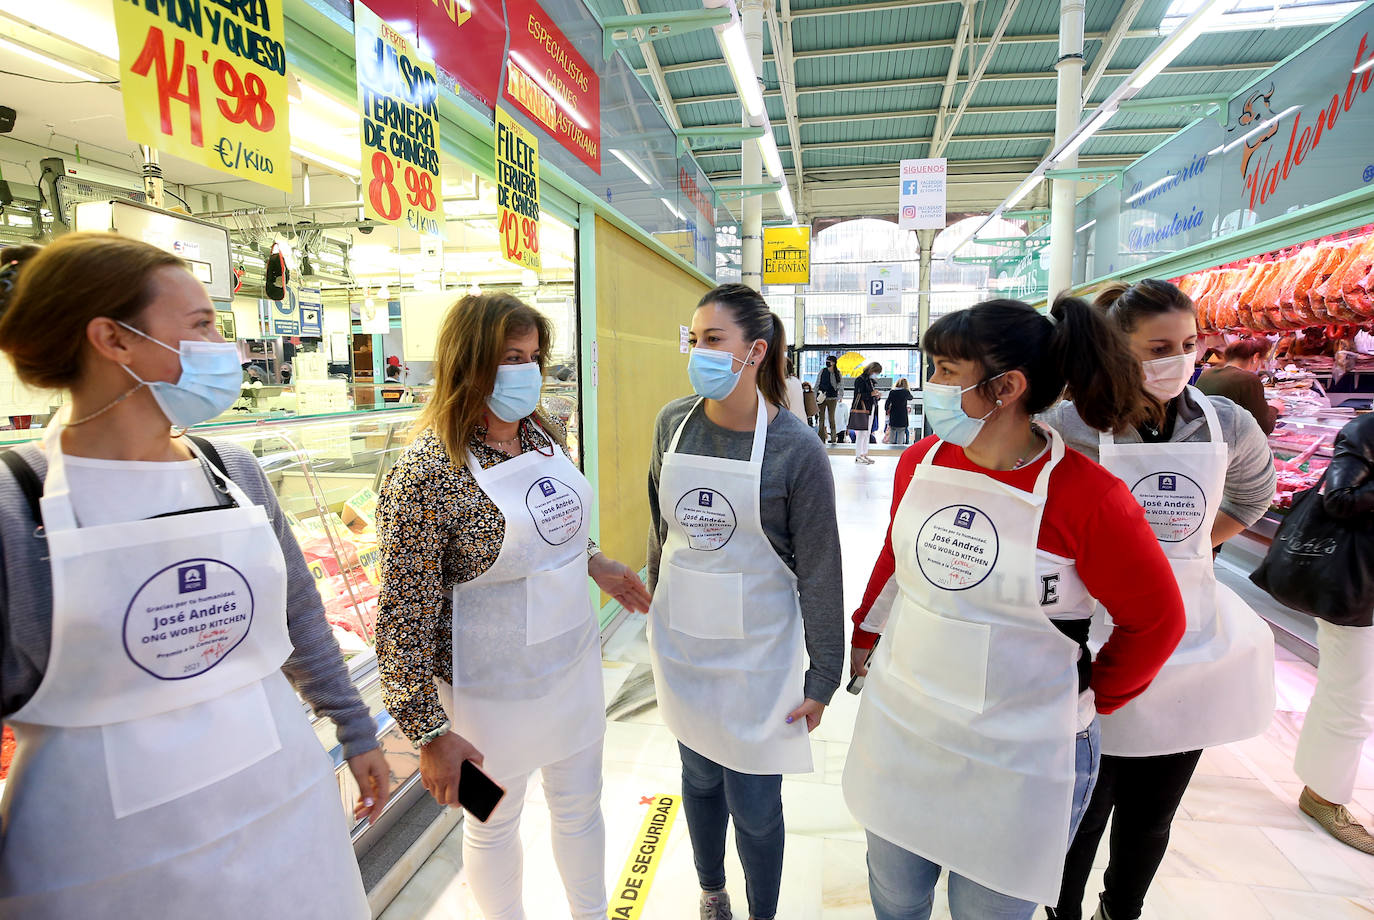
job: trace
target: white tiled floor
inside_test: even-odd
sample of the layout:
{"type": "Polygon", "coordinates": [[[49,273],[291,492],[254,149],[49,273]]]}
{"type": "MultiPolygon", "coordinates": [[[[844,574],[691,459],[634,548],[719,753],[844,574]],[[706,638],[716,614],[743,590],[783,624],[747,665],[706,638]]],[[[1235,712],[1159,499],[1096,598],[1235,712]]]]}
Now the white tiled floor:
{"type": "MultiPolygon", "coordinates": [[[[1176,820],[1171,845],[1147,902],[1143,920],[1336,920],[1374,917],[1374,859],[1332,841],[1296,808],[1301,783],[1292,770],[1292,753],[1315,680],[1313,668],[1281,651],[1277,671],[1280,708],[1265,736],[1206,752],[1176,820]]],[[[839,783],[858,701],[841,690],[813,737],[816,773],[786,779],[783,786],[788,834],[780,917],[784,920],[845,920],[873,917],[868,902],[863,835],[843,803],[839,783]]],[[[647,808],[641,801],[648,795],[679,792],[679,766],[675,742],[653,706],[642,617],[633,618],[607,643],[605,677],[609,716],[604,803],[608,834],[608,878],[619,874],[647,808]]],[[[848,610],[856,605],[885,532],[895,457],[879,457],[872,467],[856,465],[849,456],[833,457],[845,557],[844,583],[848,610]]],[[[473,920],[480,917],[461,873],[461,827],[451,835],[383,915],[383,920],[473,920]]],[[[529,920],[564,920],[569,916],[548,845],[548,816],[538,790],[528,800],[522,832],[526,845],[525,902],[529,920]]],[[[691,920],[696,917],[697,889],[684,817],[679,815],[642,916],[646,920],[691,920]]],[[[1366,753],[1355,804],[1356,815],[1367,820],[1374,805],[1374,748],[1366,753]]],[[[743,917],[743,877],[732,848],[726,868],[736,906],[743,917]]],[[[1106,855],[1104,847],[1088,889],[1094,904],[1106,855]]],[[[934,917],[949,917],[941,902],[934,917]]]]}

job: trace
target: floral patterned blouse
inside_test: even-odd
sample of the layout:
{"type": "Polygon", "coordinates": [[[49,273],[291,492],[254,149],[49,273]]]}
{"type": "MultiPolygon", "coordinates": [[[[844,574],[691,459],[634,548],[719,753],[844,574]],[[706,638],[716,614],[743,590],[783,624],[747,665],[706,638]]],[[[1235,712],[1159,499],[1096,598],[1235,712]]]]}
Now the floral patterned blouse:
{"type": "MultiPolygon", "coordinates": [[[[419,747],[450,729],[433,678],[452,681],[452,587],[476,578],[495,564],[505,536],[505,517],[477,483],[470,470],[454,466],[433,429],[426,429],[403,454],[385,478],[378,501],[377,524],[380,543],[382,585],[376,627],[376,647],[384,704],[413,744],[419,747]]],[[[511,458],[510,454],[484,443],[485,430],[479,428],[467,446],[485,470],[511,458]]],[[[519,428],[522,452],[550,449],[548,437],[527,418],[519,428]]]]}

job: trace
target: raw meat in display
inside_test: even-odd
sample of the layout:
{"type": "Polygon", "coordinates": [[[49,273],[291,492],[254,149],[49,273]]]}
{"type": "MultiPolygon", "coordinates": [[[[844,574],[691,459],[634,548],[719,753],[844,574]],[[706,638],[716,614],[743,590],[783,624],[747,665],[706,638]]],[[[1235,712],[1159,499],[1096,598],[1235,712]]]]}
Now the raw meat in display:
{"type": "Polygon", "coordinates": [[[1326,257],[1320,246],[1304,249],[1295,260],[1298,264],[1285,283],[1280,294],[1280,308],[1287,313],[1291,312],[1302,326],[1310,325],[1316,322],[1316,316],[1312,313],[1308,299],[1308,292],[1316,276],[1320,263],[1326,257]]]}
{"type": "Polygon", "coordinates": [[[1246,269],[1223,269],[1212,298],[1214,321],[1218,328],[1229,328],[1239,325],[1237,298],[1242,277],[1246,273],[1246,269]]]}
{"type": "Polygon", "coordinates": [[[1328,311],[1326,297],[1329,280],[1348,254],[1350,249],[1350,243],[1346,241],[1323,243],[1327,250],[1325,257],[1319,265],[1317,276],[1309,290],[1308,299],[1318,323],[1329,323],[1339,321],[1328,311]]]}
{"type": "Polygon", "coordinates": [[[1201,273],[1191,277],[1196,277],[1195,293],[1190,295],[1194,302],[1197,312],[1199,328],[1203,331],[1216,332],[1220,330],[1216,320],[1214,306],[1214,292],[1220,279],[1221,271],[1215,270],[1201,273]]]}
{"type": "Polygon", "coordinates": [[[1260,267],[1258,263],[1251,263],[1238,270],[1231,278],[1227,279],[1225,288],[1218,299],[1217,314],[1218,322],[1227,327],[1238,326],[1253,328],[1253,320],[1248,311],[1242,316],[1240,303],[1242,294],[1247,291],[1260,267]]]}
{"type": "Polygon", "coordinates": [[[1367,287],[1362,287],[1366,282],[1374,265],[1374,234],[1357,242],[1350,255],[1332,279],[1331,288],[1338,293],[1345,306],[1345,315],[1355,322],[1362,321],[1374,316],[1374,305],[1371,301],[1367,287]]]}

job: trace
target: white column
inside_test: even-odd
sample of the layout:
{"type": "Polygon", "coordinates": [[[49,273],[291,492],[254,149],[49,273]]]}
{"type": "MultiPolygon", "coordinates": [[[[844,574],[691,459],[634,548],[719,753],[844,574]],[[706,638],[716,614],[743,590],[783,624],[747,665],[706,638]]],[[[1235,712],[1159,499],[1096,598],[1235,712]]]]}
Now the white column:
{"type": "MultiPolygon", "coordinates": [[[[1084,64],[1084,30],[1085,0],[1061,0],[1061,14],[1057,90],[1055,147],[1060,146],[1078,126],[1082,111],[1081,92],[1084,64]]],[[[1048,295],[1050,301],[1071,286],[1074,237],[1074,214],[1076,183],[1072,180],[1056,179],[1052,181],[1051,202],[1051,232],[1048,295]]],[[[1077,154],[1055,164],[1055,168],[1076,169],[1077,154]]]]}
{"type": "MultiPolygon", "coordinates": [[[[742,283],[756,290],[762,290],[762,222],[763,196],[751,195],[743,198],[741,235],[742,249],[742,283]]],[[[742,0],[739,7],[744,36],[755,74],[762,75],[764,15],[765,0],[742,0]]],[[[763,182],[763,165],[757,142],[749,138],[741,144],[742,161],[741,182],[745,185],[757,185],[763,182]]],[[[741,124],[748,126],[747,111],[741,124]]]]}

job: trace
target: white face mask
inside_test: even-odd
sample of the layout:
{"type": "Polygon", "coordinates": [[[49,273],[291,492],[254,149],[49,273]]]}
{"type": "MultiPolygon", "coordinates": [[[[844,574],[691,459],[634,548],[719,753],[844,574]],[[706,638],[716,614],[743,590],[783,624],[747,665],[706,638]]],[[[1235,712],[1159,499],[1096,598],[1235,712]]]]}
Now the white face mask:
{"type": "Polygon", "coordinates": [[[1146,390],[1161,401],[1168,402],[1182,393],[1192,376],[1195,366],[1195,356],[1192,352],[1143,362],[1146,390]]]}

